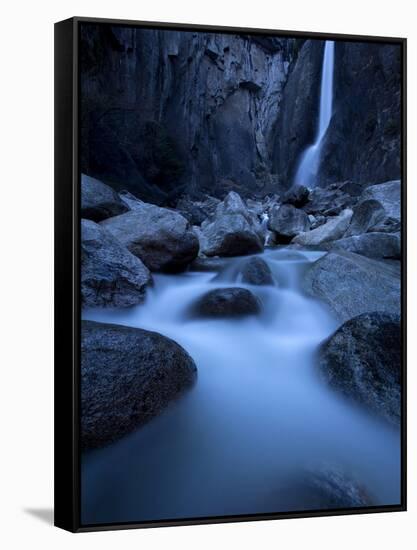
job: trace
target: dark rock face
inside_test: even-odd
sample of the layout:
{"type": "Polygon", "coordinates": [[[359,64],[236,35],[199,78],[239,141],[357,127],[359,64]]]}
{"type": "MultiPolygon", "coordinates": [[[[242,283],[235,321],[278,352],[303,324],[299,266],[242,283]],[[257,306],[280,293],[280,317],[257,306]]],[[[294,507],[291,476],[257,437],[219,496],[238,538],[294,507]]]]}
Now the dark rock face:
{"type": "Polygon", "coordinates": [[[152,283],[152,277],[147,267],[124,247],[109,233],[99,225],[89,220],[81,220],[81,257],[82,261],[81,278],[81,293],[83,306],[92,307],[125,307],[135,305],[143,302],[147,286],[152,283]]]}
{"type": "Polygon", "coordinates": [[[270,269],[268,265],[262,258],[256,256],[244,262],[244,263],[240,269],[241,274],[243,283],[254,285],[274,285],[275,283],[270,269]]]}
{"type": "Polygon", "coordinates": [[[379,232],[371,232],[363,234],[340,239],[327,244],[326,248],[333,250],[344,250],[372,258],[379,259],[392,259],[399,260],[401,257],[401,242],[399,233],[395,234],[379,232]]]}
{"type": "Polygon", "coordinates": [[[400,370],[400,319],[398,315],[375,312],[360,315],[346,322],[321,346],[319,358],[319,368],[324,377],[331,386],[351,398],[368,407],[376,413],[395,424],[399,424],[401,399],[400,370]]]}
{"type": "Polygon", "coordinates": [[[183,348],[173,341],[157,333],[134,328],[88,321],[82,321],[81,405],[82,413],[81,437],[83,449],[89,449],[105,445],[132,431],[158,414],[175,398],[192,386],[196,379],[196,367],[192,359],[183,348]]]}
{"type": "Polygon", "coordinates": [[[256,215],[250,212],[241,198],[236,192],[230,192],[222,203],[217,206],[216,211],[212,219],[202,223],[199,235],[201,252],[207,256],[235,256],[251,254],[262,251],[264,244],[264,235],[256,215]]]}
{"type": "Polygon", "coordinates": [[[368,311],[376,311],[398,315],[400,311],[400,266],[384,262],[370,259],[354,253],[339,251],[331,251],[314,263],[305,274],[303,285],[304,289],[307,293],[324,301],[331,309],[337,318],[344,321],[368,311]]]}
{"type": "Polygon", "coordinates": [[[100,224],[126,247],[131,253],[140,258],[151,271],[161,271],[174,272],[184,270],[191,261],[197,256],[199,248],[198,239],[185,218],[174,211],[138,201],[137,205],[129,212],[104,221],[100,224]]]}
{"type": "MultiPolygon", "coordinates": [[[[327,188],[315,187],[310,193],[309,200],[303,208],[303,210],[309,214],[317,215],[332,216],[338,215],[347,208],[349,208],[357,202],[357,198],[345,191],[345,186],[343,183],[339,184],[332,184],[327,188]]],[[[362,185],[360,190],[363,190],[362,185]]]]}
{"type": "Polygon", "coordinates": [[[82,50],[82,166],[83,171],[117,187],[124,187],[144,200],[161,204],[171,193],[183,190],[203,189],[210,193],[220,179],[227,179],[237,183],[242,194],[251,194],[268,184],[271,172],[274,128],[280,108],[281,95],[300,41],[295,39],[274,39],[274,47],[265,47],[265,42],[271,43],[268,38],[226,34],[198,33],[90,25],[83,25],[81,40],[82,50]]]}
{"type": "Polygon", "coordinates": [[[271,211],[270,218],[268,224],[270,230],[275,232],[275,237],[277,242],[288,243],[297,235],[310,229],[310,222],[307,214],[303,211],[289,204],[283,204],[282,206],[274,207],[271,211]]]}
{"type": "Polygon", "coordinates": [[[333,107],[333,116],[325,140],[318,177],[319,182],[323,187],[332,182],[350,179],[363,184],[376,183],[390,179],[396,179],[401,175],[400,138],[401,120],[400,105],[401,85],[400,78],[401,50],[398,45],[343,42],[335,42],[334,98],[333,107]],[[346,139],[346,131],[355,138],[346,139]]]}
{"type": "Polygon", "coordinates": [[[286,509],[291,510],[309,510],[334,509],[370,506],[374,504],[366,489],[339,469],[327,467],[320,469],[300,472],[294,480],[289,482],[287,486],[282,488],[277,495],[280,499],[286,501],[286,509]]]}
{"type": "Polygon", "coordinates": [[[247,289],[235,287],[229,288],[221,288],[210,291],[202,296],[194,305],[192,309],[192,315],[198,317],[224,318],[231,317],[243,317],[249,315],[255,315],[259,313],[261,309],[260,301],[247,289]]]}
{"type": "Polygon", "coordinates": [[[309,198],[310,192],[308,188],[302,185],[294,185],[288,192],[283,195],[282,202],[284,204],[290,204],[298,208],[303,207],[308,202],[309,198]]]}
{"type": "Polygon", "coordinates": [[[81,181],[81,217],[89,219],[98,222],[110,217],[121,214],[129,210],[129,209],[122,201],[116,192],[110,187],[96,179],[82,174],[81,181]]]}
{"type": "Polygon", "coordinates": [[[177,202],[176,209],[193,225],[200,225],[208,218],[213,216],[220,201],[214,197],[206,196],[205,200],[194,200],[187,197],[183,197],[177,202]]]}

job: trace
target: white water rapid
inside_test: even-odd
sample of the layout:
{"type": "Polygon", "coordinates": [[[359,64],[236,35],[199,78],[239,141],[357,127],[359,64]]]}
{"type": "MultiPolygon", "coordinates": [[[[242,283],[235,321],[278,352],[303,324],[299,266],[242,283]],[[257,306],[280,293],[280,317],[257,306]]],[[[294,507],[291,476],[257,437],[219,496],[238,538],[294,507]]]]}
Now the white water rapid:
{"type": "Polygon", "coordinates": [[[310,251],[301,253],[283,248],[265,251],[261,256],[268,264],[277,282],[276,286],[252,286],[242,284],[237,274],[243,258],[222,259],[223,268],[217,272],[188,272],[177,275],[157,275],[145,303],[129,309],[87,310],[83,318],[138,327],[164,334],[181,344],[194,359],[198,369],[198,378],[194,387],[174,402],[159,416],[129,435],[104,448],[85,453],[82,458],[82,519],[84,523],[155,520],[287,511],[288,503],[281,490],[307,468],[318,468],[324,463],[339,466],[367,489],[377,503],[399,503],[400,471],[400,439],[398,431],[349,402],[328,387],[319,377],[314,360],[319,344],[335,330],[338,323],[321,303],[302,294],[300,281],[304,271],[323,253],[310,251]],[[214,287],[245,286],[257,295],[263,304],[261,316],[242,319],[190,319],[186,313],[196,299],[214,287]]]}
{"type": "Polygon", "coordinates": [[[320,162],[322,142],[330,122],[332,114],[333,90],[334,56],[334,41],[326,41],[324,49],[321,83],[320,93],[319,122],[314,143],[306,148],[301,157],[294,181],[295,185],[304,185],[308,187],[314,187],[320,162]]]}

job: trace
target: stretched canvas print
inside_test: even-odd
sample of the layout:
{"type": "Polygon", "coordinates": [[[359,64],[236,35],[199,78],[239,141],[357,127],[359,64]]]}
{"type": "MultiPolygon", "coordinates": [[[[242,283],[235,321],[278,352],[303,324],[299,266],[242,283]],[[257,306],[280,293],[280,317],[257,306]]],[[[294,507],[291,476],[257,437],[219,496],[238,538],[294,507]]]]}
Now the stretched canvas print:
{"type": "MultiPolygon", "coordinates": [[[[71,530],[117,527],[398,510],[405,508],[405,420],[403,224],[404,200],[404,40],[78,19],[59,23],[71,44],[73,108],[71,167],[74,208],[74,335],[72,417],[71,530]]],[[[71,217],[71,196],[57,216],[71,217]]],[[[60,123],[57,133],[68,131],[60,123]]]]}

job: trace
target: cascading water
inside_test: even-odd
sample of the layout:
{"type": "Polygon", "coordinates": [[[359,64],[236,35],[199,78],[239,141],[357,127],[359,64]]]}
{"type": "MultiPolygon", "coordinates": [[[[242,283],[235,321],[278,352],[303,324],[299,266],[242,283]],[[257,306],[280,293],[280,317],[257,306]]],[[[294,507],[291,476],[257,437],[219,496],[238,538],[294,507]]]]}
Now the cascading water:
{"type": "Polygon", "coordinates": [[[314,187],[319,166],[322,146],[322,142],[330,122],[332,114],[333,86],[334,58],[334,41],[326,41],[324,50],[320,94],[319,121],[316,135],[314,143],[306,148],[302,154],[301,159],[294,181],[294,185],[304,185],[308,187],[314,187]]]}
{"type": "Polygon", "coordinates": [[[319,344],[335,330],[338,324],[321,303],[304,295],[301,289],[301,279],[306,269],[321,256],[321,252],[300,252],[283,248],[265,251],[261,256],[268,264],[276,281],[277,286],[254,286],[242,284],[240,265],[248,258],[223,259],[219,272],[189,272],[177,275],[155,275],[155,286],[149,291],[145,304],[128,309],[86,310],[83,318],[153,330],[171,338],[183,346],[193,358],[198,368],[198,378],[195,386],[145,426],[104,448],[89,452],[82,457],[82,522],[90,523],[183,518],[288,511],[289,503],[281,489],[307,469],[327,463],[339,465],[367,489],[376,503],[399,502],[400,454],[399,433],[330,389],[317,375],[314,359],[319,344]],[[263,304],[261,315],[242,319],[196,319],[188,317],[187,312],[196,299],[215,287],[244,286],[256,294],[263,304]]]}

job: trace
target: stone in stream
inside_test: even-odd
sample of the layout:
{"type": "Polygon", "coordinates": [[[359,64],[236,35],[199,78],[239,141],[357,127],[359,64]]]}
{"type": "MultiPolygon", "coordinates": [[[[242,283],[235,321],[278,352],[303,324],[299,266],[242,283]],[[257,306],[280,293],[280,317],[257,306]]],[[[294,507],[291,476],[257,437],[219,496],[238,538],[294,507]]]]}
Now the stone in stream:
{"type": "Polygon", "coordinates": [[[193,385],[196,379],[197,371],[194,361],[182,347],[172,340],[155,332],[124,326],[83,321],[81,329],[81,440],[83,449],[90,449],[105,445],[132,431],[163,411],[171,401],[193,385]]]}
{"type": "Polygon", "coordinates": [[[392,259],[399,260],[401,257],[401,242],[399,233],[371,232],[344,238],[324,244],[324,248],[332,250],[344,250],[362,255],[370,258],[379,259],[392,259]]]}
{"type": "Polygon", "coordinates": [[[346,209],[337,216],[328,219],[326,223],[310,231],[301,233],[294,238],[292,242],[303,246],[318,246],[329,241],[333,241],[341,238],[348,227],[353,213],[351,209],[346,209]]]}
{"type": "Polygon", "coordinates": [[[275,498],[278,503],[285,502],[285,510],[290,511],[332,509],[340,509],[345,508],[370,506],[374,503],[366,488],[337,468],[327,466],[321,468],[299,471],[296,476],[275,493],[275,498]]]}
{"type": "Polygon", "coordinates": [[[285,204],[279,207],[274,207],[271,212],[268,224],[269,229],[275,233],[275,238],[278,243],[288,244],[295,236],[310,229],[310,222],[307,214],[303,211],[289,204],[285,204]]]}
{"type": "Polygon", "coordinates": [[[377,312],[362,314],[346,322],[331,336],[321,345],[319,353],[319,368],[322,375],[329,385],[346,396],[364,405],[393,424],[398,425],[400,421],[401,407],[401,353],[400,320],[399,315],[377,312]]]}
{"type": "Polygon", "coordinates": [[[104,228],[90,220],[81,220],[81,293],[83,306],[92,307],[125,307],[135,305],[144,301],[147,286],[152,283],[152,277],[146,266],[123,246],[108,232],[104,228]]]}
{"type": "Polygon", "coordinates": [[[235,318],[258,314],[261,310],[261,305],[259,299],[251,292],[247,289],[236,287],[218,288],[208,292],[198,299],[193,305],[191,309],[191,315],[194,317],[225,318],[230,317],[235,318]]]}
{"type": "Polygon", "coordinates": [[[138,201],[136,206],[129,212],[104,221],[100,224],[125,246],[131,253],[140,258],[147,267],[152,271],[177,272],[182,271],[196,258],[199,248],[198,239],[187,220],[175,211],[138,201]]]}
{"type": "Polygon", "coordinates": [[[312,264],[305,274],[303,281],[303,289],[310,295],[324,301],[339,320],[345,321],[362,313],[370,311],[376,311],[399,314],[401,301],[400,296],[400,267],[399,262],[378,261],[356,254],[340,250],[330,252],[312,264]]]}
{"type": "Polygon", "coordinates": [[[81,177],[81,214],[82,218],[86,218],[98,222],[110,217],[121,214],[129,210],[128,206],[122,201],[117,193],[111,187],[92,177],[82,174],[81,177]]]}
{"type": "Polygon", "coordinates": [[[201,252],[207,256],[215,256],[230,257],[250,254],[263,251],[265,237],[258,219],[256,215],[250,212],[241,198],[236,192],[231,191],[226,197],[222,203],[217,206],[214,216],[209,220],[203,222],[199,235],[201,252]]]}
{"type": "Polygon", "coordinates": [[[258,256],[255,256],[245,261],[244,261],[239,270],[241,274],[243,283],[254,285],[274,285],[275,283],[270,269],[267,263],[263,259],[258,256]]]}

